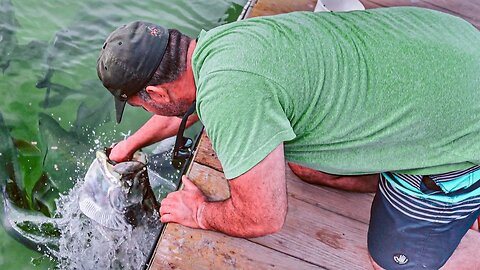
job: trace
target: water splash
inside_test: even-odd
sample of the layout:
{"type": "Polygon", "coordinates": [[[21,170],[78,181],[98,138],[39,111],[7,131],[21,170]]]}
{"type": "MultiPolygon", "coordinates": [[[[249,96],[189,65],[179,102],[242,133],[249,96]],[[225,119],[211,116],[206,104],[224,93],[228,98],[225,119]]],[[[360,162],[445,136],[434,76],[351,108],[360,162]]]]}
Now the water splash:
{"type": "Polygon", "coordinates": [[[69,193],[61,196],[57,201],[57,217],[59,217],[57,224],[61,232],[61,236],[58,243],[58,250],[51,251],[53,255],[58,259],[58,269],[141,269],[148,261],[150,253],[161,227],[158,216],[150,217],[156,222],[150,222],[134,228],[130,226],[124,228],[126,230],[115,230],[107,229],[86,217],[80,210],[78,205],[80,187],[82,186],[84,180],[79,180],[69,193]]]}
{"type": "MultiPolygon", "coordinates": [[[[81,188],[84,183],[83,177],[85,164],[92,152],[104,145],[107,136],[93,133],[88,139],[95,142],[95,146],[85,153],[83,158],[79,158],[73,167],[74,171],[68,179],[77,183],[67,192],[60,195],[56,202],[56,211],[54,217],[47,220],[59,230],[60,236],[56,242],[55,248],[49,248],[44,257],[33,259],[39,261],[55,258],[57,263],[56,269],[142,269],[149,259],[150,253],[160,232],[162,225],[159,221],[158,215],[150,217],[146,223],[136,227],[127,226],[122,230],[115,230],[107,229],[84,215],[79,208],[79,196],[81,188]]],[[[157,198],[161,200],[169,193],[177,189],[180,171],[172,167],[170,157],[175,138],[171,138],[156,145],[149,159],[148,171],[150,182],[157,198]]]]}

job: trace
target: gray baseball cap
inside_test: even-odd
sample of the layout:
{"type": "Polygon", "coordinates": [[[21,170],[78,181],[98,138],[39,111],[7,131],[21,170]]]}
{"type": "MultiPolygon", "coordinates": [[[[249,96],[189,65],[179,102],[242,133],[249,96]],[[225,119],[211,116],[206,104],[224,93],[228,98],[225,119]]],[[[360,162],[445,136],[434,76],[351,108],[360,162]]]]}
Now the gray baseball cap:
{"type": "Polygon", "coordinates": [[[147,86],[147,84],[151,79],[161,62],[167,46],[169,38],[169,34],[168,30],[156,24],[140,21],[135,21],[118,28],[110,34],[103,45],[100,55],[97,61],[97,74],[103,84],[111,93],[114,97],[117,123],[120,123],[125,105],[129,97],[134,95],[147,86]]]}

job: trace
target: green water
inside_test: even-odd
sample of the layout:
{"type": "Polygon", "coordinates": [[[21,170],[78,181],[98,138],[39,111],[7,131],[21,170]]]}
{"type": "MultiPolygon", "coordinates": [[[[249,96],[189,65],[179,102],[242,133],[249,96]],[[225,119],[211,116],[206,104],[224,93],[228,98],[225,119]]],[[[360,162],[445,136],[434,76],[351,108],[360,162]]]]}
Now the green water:
{"type": "MultiPolygon", "coordinates": [[[[19,208],[33,210],[46,216],[52,216],[55,211],[55,200],[59,194],[69,190],[77,178],[82,176],[93,157],[93,149],[115,142],[134,132],[151,114],[127,106],[121,126],[114,123],[112,96],[103,88],[97,77],[95,67],[97,56],[106,36],[117,27],[133,20],[145,20],[154,22],[169,28],[176,28],[194,38],[201,29],[208,29],[235,20],[246,0],[194,1],[183,0],[169,1],[154,0],[144,1],[123,0],[97,1],[51,0],[47,1],[29,0],[0,0],[0,187],[6,188],[6,194],[19,208]]],[[[54,267],[54,263],[42,258],[41,254],[27,248],[0,228],[0,269],[44,269],[54,267]],[[35,258],[35,265],[30,261],[35,258]]]]}

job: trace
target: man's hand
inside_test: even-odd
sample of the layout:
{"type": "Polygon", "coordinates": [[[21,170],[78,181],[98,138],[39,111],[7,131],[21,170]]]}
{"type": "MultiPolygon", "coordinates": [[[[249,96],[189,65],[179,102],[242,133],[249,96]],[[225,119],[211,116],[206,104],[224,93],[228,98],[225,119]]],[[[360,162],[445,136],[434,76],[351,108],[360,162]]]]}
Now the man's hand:
{"type": "Polygon", "coordinates": [[[123,140],[113,146],[109,156],[109,159],[114,161],[117,162],[121,162],[126,161],[131,159],[136,149],[132,149],[132,148],[127,140],[123,140]]]}
{"type": "Polygon", "coordinates": [[[160,213],[161,217],[160,221],[163,223],[171,222],[178,223],[185,226],[193,228],[200,228],[197,218],[198,209],[206,200],[206,198],[200,190],[185,176],[183,176],[182,181],[184,185],[184,189],[182,190],[170,193],[166,198],[161,201],[160,213]]]}

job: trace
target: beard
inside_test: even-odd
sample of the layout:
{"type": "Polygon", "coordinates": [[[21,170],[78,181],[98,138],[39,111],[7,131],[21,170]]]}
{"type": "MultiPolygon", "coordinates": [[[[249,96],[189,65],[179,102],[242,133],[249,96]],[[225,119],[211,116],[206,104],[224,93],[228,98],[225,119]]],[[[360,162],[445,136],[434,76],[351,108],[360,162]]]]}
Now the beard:
{"type": "Polygon", "coordinates": [[[179,100],[181,101],[162,104],[154,103],[156,102],[151,102],[150,105],[154,111],[155,114],[157,114],[165,116],[171,116],[182,117],[186,112],[191,105],[191,103],[189,103],[183,100],[179,100]]]}

